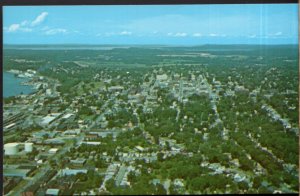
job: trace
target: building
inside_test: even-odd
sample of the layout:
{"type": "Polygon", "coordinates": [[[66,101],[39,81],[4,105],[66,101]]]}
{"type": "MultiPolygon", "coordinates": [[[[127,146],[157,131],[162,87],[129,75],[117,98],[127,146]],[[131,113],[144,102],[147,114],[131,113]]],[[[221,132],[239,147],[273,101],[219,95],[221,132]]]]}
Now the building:
{"type": "Polygon", "coordinates": [[[80,134],[80,129],[75,129],[73,130],[68,130],[64,131],[64,135],[76,135],[80,134]]]}
{"type": "Polygon", "coordinates": [[[178,179],[178,178],[174,180],[174,186],[177,187],[184,187],[183,179],[178,179]]]}
{"type": "Polygon", "coordinates": [[[52,189],[47,189],[46,194],[47,195],[59,195],[60,190],[58,189],[54,189],[50,188],[52,189]]]}
{"type": "Polygon", "coordinates": [[[140,146],[136,146],[135,148],[140,151],[143,152],[144,150],[144,148],[140,146]]]}
{"type": "Polygon", "coordinates": [[[115,179],[115,182],[116,186],[120,186],[120,185],[123,180],[123,179],[125,176],[127,169],[128,168],[124,166],[120,166],[122,167],[120,168],[115,179]]]}
{"type": "Polygon", "coordinates": [[[69,113],[65,114],[62,118],[63,119],[67,119],[74,115],[75,114],[69,113]]]}
{"type": "Polygon", "coordinates": [[[85,162],[86,164],[86,159],[80,158],[75,159],[77,160],[72,160],[70,161],[73,166],[80,167],[84,166],[85,162]]]}
{"type": "Polygon", "coordinates": [[[8,177],[20,177],[24,178],[33,170],[29,169],[4,169],[3,172],[3,176],[8,177]]]}
{"type": "Polygon", "coordinates": [[[33,184],[27,188],[22,192],[22,196],[35,196],[40,187],[41,184],[44,184],[48,182],[53,178],[56,173],[56,171],[52,170],[48,170],[50,171],[47,171],[43,177],[38,181],[36,182],[38,183],[33,184]]]}
{"type": "Polygon", "coordinates": [[[54,131],[53,132],[39,131],[40,132],[36,132],[31,135],[35,138],[45,138],[43,137],[51,138],[56,137],[54,136],[58,133],[54,131]]]}
{"type": "Polygon", "coordinates": [[[44,117],[40,123],[41,126],[48,126],[50,124],[56,119],[62,115],[61,113],[51,113],[51,114],[44,117]]]}
{"type": "Polygon", "coordinates": [[[63,176],[75,175],[80,173],[87,174],[88,170],[86,169],[63,169],[60,171],[60,175],[63,176]]]}
{"type": "Polygon", "coordinates": [[[65,144],[64,140],[56,138],[52,138],[54,139],[48,139],[44,141],[44,144],[53,145],[64,145],[65,144]]]}
{"type": "Polygon", "coordinates": [[[48,152],[51,154],[56,154],[58,150],[57,148],[51,148],[48,152]]]}
{"type": "Polygon", "coordinates": [[[88,141],[94,140],[98,138],[99,138],[99,134],[96,132],[90,132],[86,134],[84,139],[88,141]]]}
{"type": "Polygon", "coordinates": [[[164,81],[168,79],[168,76],[165,74],[161,74],[163,75],[158,75],[157,74],[156,79],[160,81],[164,81]]]}
{"type": "Polygon", "coordinates": [[[32,152],[33,148],[33,143],[25,143],[25,152],[30,152],[28,153],[32,152]]]}
{"type": "Polygon", "coordinates": [[[19,143],[8,143],[4,145],[5,156],[6,155],[16,155],[19,151],[19,143]]]}
{"type": "Polygon", "coordinates": [[[120,86],[110,86],[112,87],[108,87],[108,91],[111,92],[119,92],[124,90],[124,87],[120,86]]]}
{"type": "Polygon", "coordinates": [[[101,143],[102,142],[97,142],[87,141],[83,141],[79,144],[82,145],[82,144],[89,145],[100,145],[101,143]]]}
{"type": "Polygon", "coordinates": [[[54,121],[56,117],[52,116],[47,116],[43,118],[40,124],[40,125],[45,126],[49,125],[50,123],[54,121]]]}
{"type": "Polygon", "coordinates": [[[245,88],[243,87],[245,86],[235,86],[235,92],[244,93],[245,93],[249,92],[249,90],[245,88]]]}

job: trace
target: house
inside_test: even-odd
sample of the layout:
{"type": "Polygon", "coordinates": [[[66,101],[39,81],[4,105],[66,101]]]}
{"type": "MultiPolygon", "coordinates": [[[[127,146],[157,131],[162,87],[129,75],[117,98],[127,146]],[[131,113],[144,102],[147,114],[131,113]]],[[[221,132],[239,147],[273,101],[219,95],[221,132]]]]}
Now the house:
{"type": "Polygon", "coordinates": [[[184,187],[184,184],[182,179],[178,179],[178,178],[174,180],[174,186],[177,187],[184,187]]]}
{"type": "Polygon", "coordinates": [[[140,151],[143,152],[144,150],[144,148],[140,146],[136,146],[135,148],[140,151]]]}
{"type": "Polygon", "coordinates": [[[152,179],[154,180],[150,181],[152,184],[156,186],[156,185],[161,183],[160,180],[161,179],[152,179]]]}
{"type": "Polygon", "coordinates": [[[237,182],[241,182],[245,180],[247,178],[245,176],[237,173],[234,175],[234,181],[237,182]]]}
{"type": "Polygon", "coordinates": [[[57,148],[52,148],[48,151],[49,153],[50,154],[56,154],[58,150],[57,148]]]}

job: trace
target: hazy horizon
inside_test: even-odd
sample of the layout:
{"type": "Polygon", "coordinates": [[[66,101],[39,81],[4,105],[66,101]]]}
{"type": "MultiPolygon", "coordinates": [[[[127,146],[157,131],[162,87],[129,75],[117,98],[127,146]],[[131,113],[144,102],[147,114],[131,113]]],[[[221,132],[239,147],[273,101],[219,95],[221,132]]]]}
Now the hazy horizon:
{"type": "Polygon", "coordinates": [[[75,43],[56,43],[46,44],[42,43],[38,44],[17,44],[3,43],[4,48],[6,46],[170,46],[174,47],[178,46],[187,47],[208,46],[296,46],[300,45],[298,43],[284,44],[275,44],[277,43],[271,44],[254,44],[256,43],[250,44],[206,44],[199,44],[195,45],[189,44],[95,44],[75,43]]]}

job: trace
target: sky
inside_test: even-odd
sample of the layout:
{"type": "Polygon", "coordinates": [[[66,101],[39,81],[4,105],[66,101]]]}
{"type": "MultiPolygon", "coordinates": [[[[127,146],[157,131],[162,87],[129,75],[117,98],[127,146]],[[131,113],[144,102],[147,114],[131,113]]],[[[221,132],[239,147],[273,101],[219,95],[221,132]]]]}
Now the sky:
{"type": "Polygon", "coordinates": [[[186,45],[217,44],[298,44],[298,4],[228,4],[226,5],[114,5],[84,6],[3,6],[3,40],[4,44],[143,44],[186,45]]]}

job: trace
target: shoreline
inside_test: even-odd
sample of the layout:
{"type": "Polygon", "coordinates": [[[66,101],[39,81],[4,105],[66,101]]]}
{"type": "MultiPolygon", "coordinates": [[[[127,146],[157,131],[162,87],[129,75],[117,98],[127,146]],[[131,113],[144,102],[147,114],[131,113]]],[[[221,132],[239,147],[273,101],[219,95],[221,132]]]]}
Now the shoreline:
{"type": "MultiPolygon", "coordinates": [[[[24,94],[24,90],[14,95],[8,95],[10,96],[5,95],[4,90],[5,92],[5,87],[3,90],[3,98],[16,97],[22,95],[31,95],[39,91],[37,91],[37,90],[39,86],[35,84],[32,84],[33,77],[29,77],[25,75],[23,75],[24,72],[17,70],[7,70],[9,71],[4,71],[3,74],[7,73],[9,74],[13,74],[12,77],[13,77],[20,80],[26,80],[24,81],[18,81],[17,84],[21,86],[24,86],[30,88],[30,92],[25,92],[24,94]],[[25,77],[20,77],[16,74],[23,74],[21,75],[25,77]]],[[[27,91],[26,89],[25,91],[27,91]]]]}

